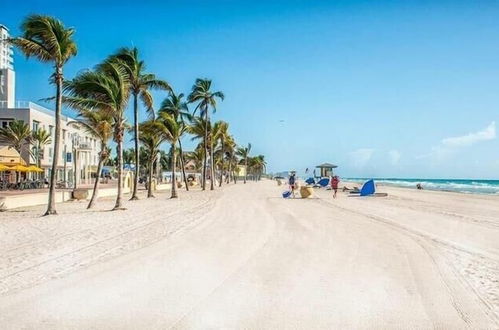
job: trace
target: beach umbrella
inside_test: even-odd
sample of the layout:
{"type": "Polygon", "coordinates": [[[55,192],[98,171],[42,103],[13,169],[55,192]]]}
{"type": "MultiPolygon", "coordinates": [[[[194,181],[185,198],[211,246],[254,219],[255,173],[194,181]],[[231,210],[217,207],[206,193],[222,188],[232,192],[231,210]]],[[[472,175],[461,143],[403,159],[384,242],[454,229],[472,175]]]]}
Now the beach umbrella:
{"type": "Polygon", "coordinates": [[[30,165],[32,166],[27,167],[27,171],[30,172],[36,172],[38,173],[43,172],[43,169],[40,168],[34,165],[30,165]]]}

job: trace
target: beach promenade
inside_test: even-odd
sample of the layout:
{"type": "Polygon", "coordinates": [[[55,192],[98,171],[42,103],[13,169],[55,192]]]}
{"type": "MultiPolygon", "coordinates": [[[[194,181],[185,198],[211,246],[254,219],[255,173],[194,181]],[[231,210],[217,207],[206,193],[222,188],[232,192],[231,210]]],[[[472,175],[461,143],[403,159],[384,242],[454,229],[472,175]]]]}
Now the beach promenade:
{"type": "Polygon", "coordinates": [[[95,211],[86,211],[86,202],[69,202],[58,205],[59,216],[41,217],[44,205],[0,213],[0,329],[80,329],[97,328],[162,329],[166,328],[189,329],[313,329],[317,328],[358,329],[428,329],[498,329],[499,323],[499,197],[381,187],[389,196],[385,198],[348,197],[343,192],[333,201],[330,191],[318,190],[313,199],[284,199],[280,197],[283,187],[266,180],[226,186],[213,192],[179,191],[179,200],[169,200],[167,191],[156,193],[157,198],[125,203],[126,211],[108,212],[114,203],[112,198],[100,200],[95,211]]]}

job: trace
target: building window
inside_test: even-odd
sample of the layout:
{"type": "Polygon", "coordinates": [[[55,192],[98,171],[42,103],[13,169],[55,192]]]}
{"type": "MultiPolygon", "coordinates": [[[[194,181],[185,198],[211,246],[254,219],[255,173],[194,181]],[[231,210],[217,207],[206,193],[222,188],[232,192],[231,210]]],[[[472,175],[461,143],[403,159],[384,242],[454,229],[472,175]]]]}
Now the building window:
{"type": "Polygon", "coordinates": [[[41,124],[37,121],[33,121],[32,131],[34,132],[38,131],[39,127],[39,124],[41,124]]]}
{"type": "Polygon", "coordinates": [[[50,125],[49,126],[49,133],[52,138],[53,136],[54,126],[50,125]]]}
{"type": "Polygon", "coordinates": [[[64,128],[62,131],[62,140],[65,141],[66,139],[66,131],[64,128]]]}

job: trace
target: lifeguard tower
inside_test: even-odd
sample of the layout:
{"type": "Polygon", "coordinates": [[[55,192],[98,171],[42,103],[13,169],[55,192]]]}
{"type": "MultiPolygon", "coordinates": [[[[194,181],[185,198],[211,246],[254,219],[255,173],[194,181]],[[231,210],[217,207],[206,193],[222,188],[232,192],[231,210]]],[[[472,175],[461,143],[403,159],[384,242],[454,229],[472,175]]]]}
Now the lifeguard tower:
{"type": "Polygon", "coordinates": [[[329,177],[334,175],[333,170],[334,169],[338,167],[339,166],[329,163],[326,162],[315,167],[319,169],[320,169],[320,174],[319,178],[329,177]]]}

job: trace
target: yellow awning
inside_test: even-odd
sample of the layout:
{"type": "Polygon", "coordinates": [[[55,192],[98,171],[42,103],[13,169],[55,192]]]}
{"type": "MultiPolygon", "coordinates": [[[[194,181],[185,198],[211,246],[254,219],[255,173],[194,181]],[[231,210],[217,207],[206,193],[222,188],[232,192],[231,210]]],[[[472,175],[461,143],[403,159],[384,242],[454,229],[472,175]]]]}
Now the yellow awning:
{"type": "Polygon", "coordinates": [[[10,170],[10,168],[2,164],[0,164],[0,171],[6,171],[10,170]]]}
{"type": "Polygon", "coordinates": [[[9,170],[20,172],[27,172],[28,170],[28,168],[22,165],[14,165],[16,166],[9,167],[9,170]]]}
{"type": "Polygon", "coordinates": [[[27,167],[27,171],[30,172],[44,172],[44,170],[34,165],[30,165],[32,166],[27,167]]]}

